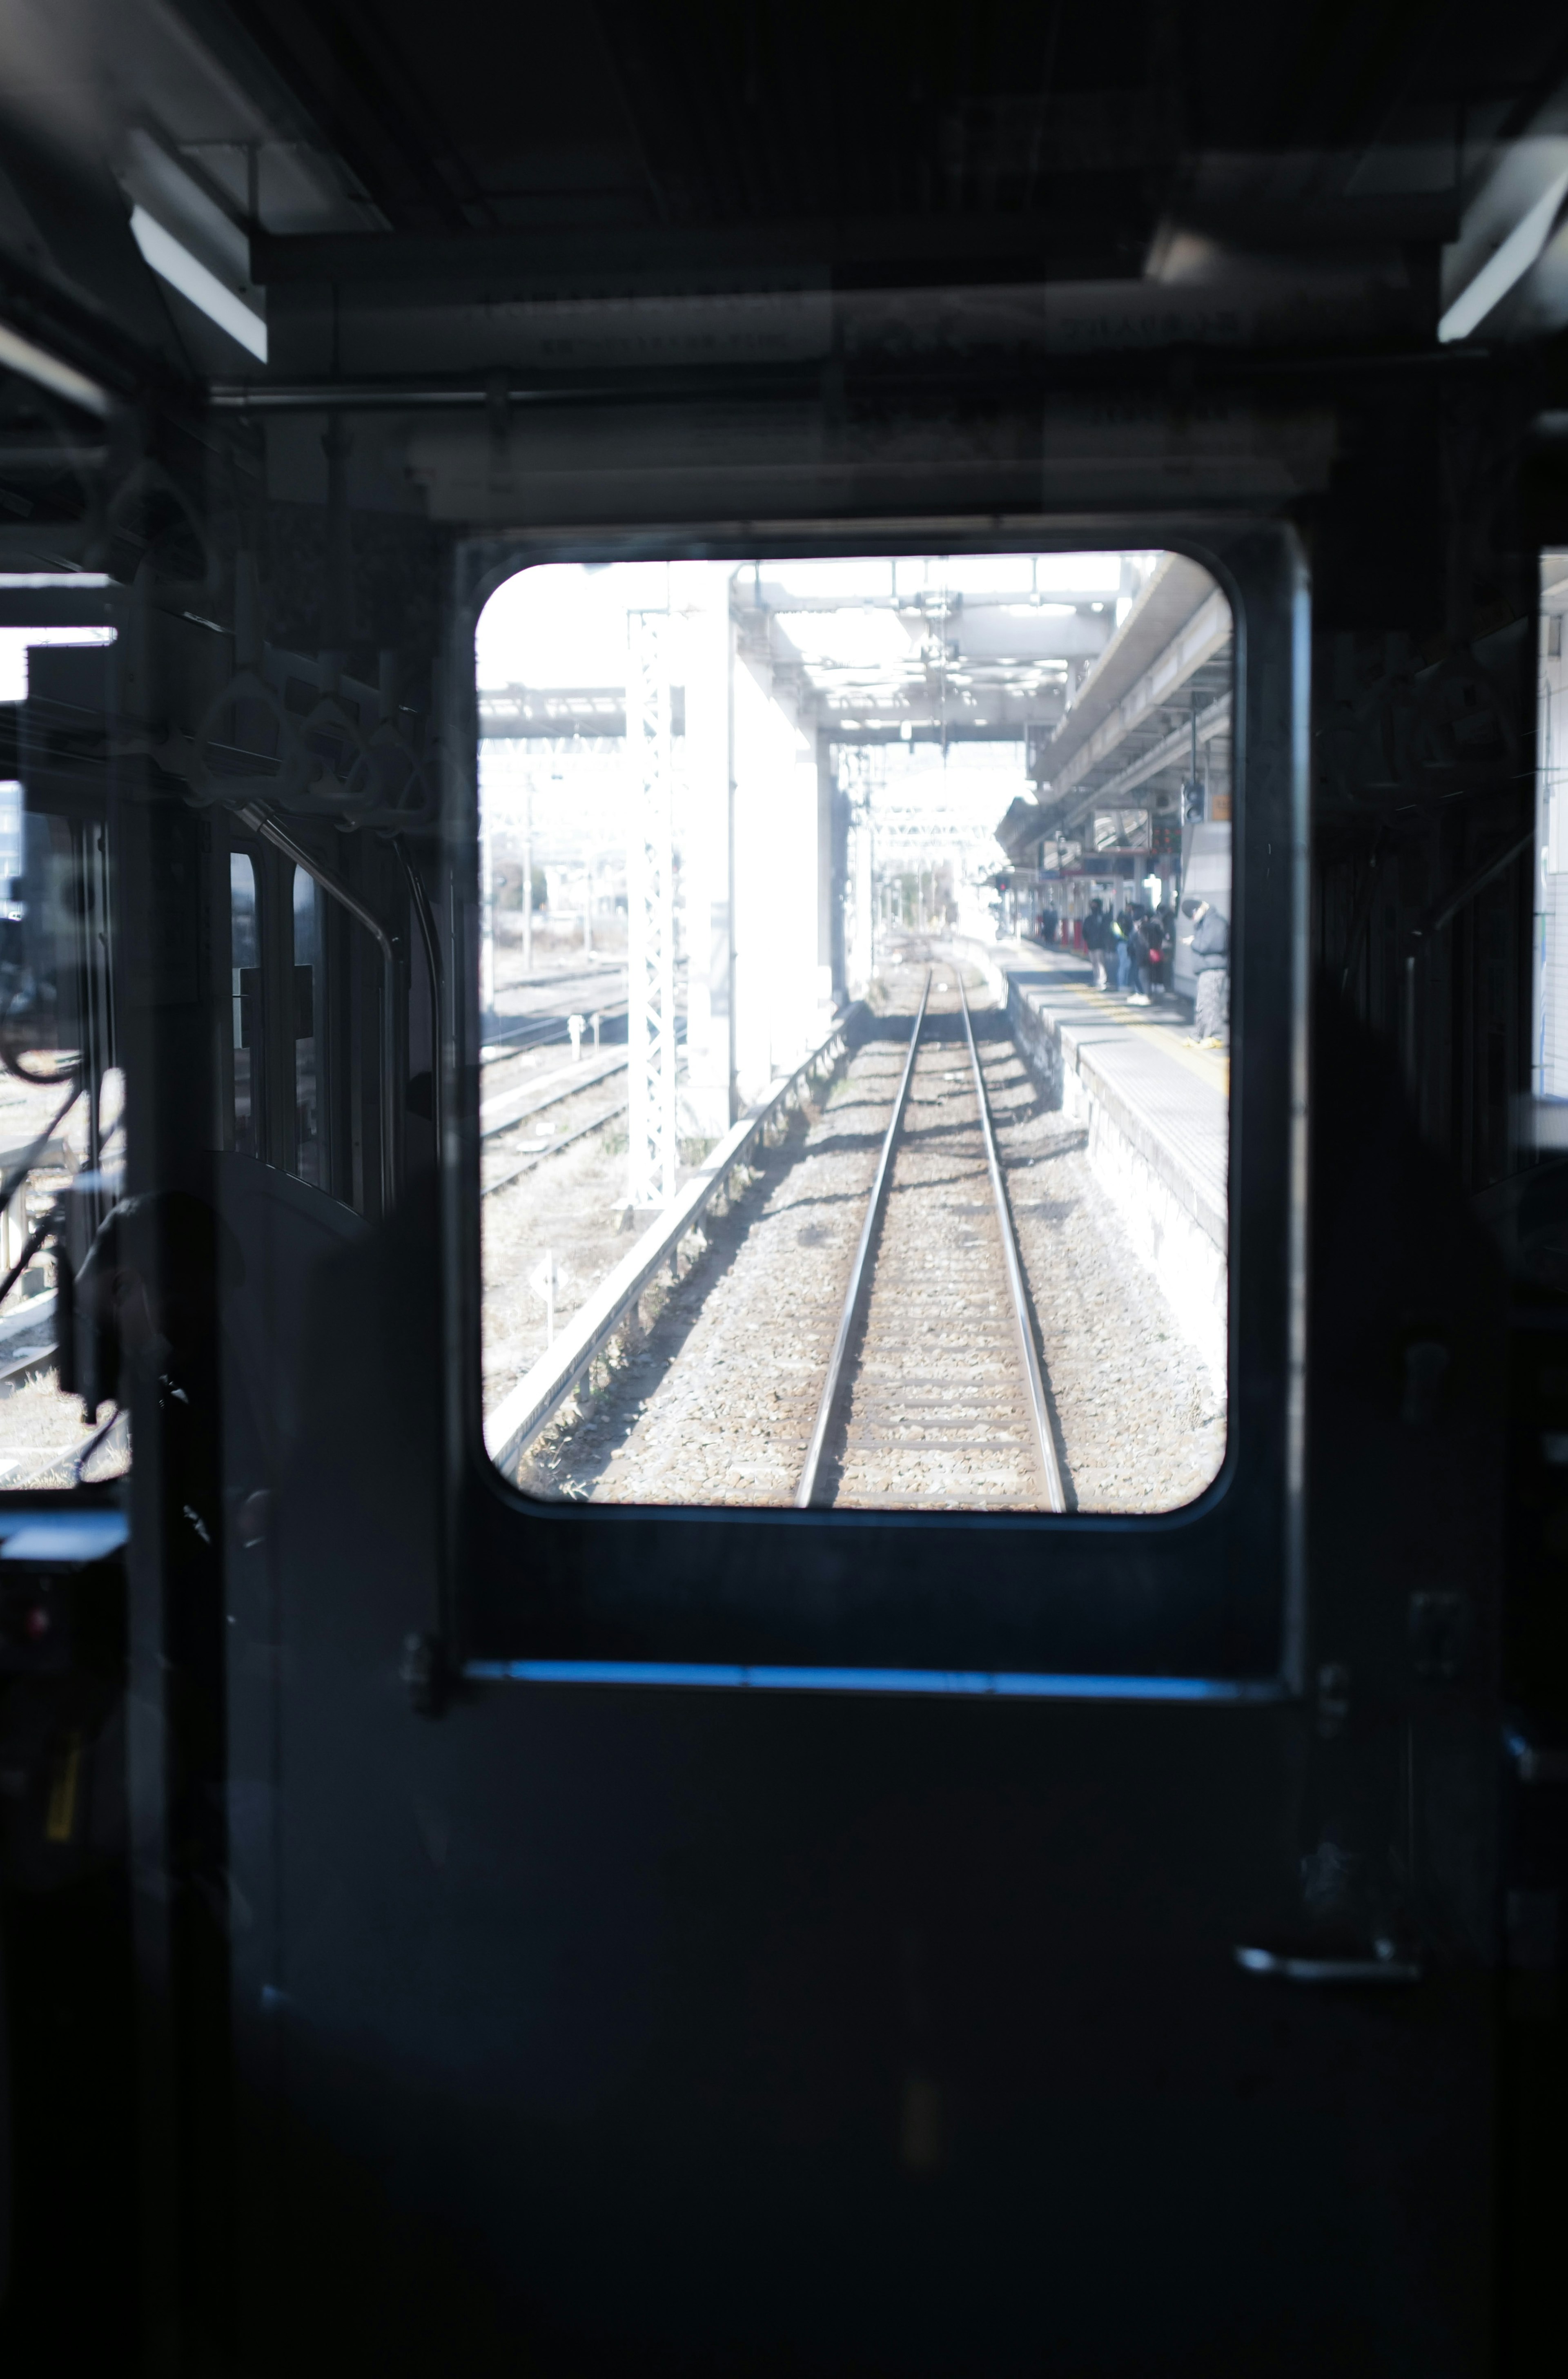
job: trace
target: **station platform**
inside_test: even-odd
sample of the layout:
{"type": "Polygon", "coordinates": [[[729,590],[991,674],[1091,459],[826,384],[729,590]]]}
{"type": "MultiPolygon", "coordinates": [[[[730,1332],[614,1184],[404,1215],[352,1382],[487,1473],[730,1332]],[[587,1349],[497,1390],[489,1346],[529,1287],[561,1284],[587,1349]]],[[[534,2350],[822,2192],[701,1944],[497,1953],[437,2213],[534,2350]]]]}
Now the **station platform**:
{"type": "Polygon", "coordinates": [[[1087,1123],[1091,1161],[1164,1289],[1177,1318],[1219,1381],[1224,1377],[1227,1329],[1229,1052],[1196,1045],[1191,1020],[1174,1002],[1133,1008],[1124,996],[1095,990],[1090,960],[1080,953],[1011,940],[984,947],[985,960],[1006,979],[1007,1014],[1019,1045],[1045,1090],[1047,1102],[1087,1123]]]}

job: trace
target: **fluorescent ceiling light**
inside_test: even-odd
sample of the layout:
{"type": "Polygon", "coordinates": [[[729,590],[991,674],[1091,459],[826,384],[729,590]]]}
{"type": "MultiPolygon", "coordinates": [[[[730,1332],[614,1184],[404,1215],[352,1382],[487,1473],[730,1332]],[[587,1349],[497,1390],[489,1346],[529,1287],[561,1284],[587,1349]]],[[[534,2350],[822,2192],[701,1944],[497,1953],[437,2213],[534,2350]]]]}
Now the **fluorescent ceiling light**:
{"type": "Polygon", "coordinates": [[[264,365],[268,357],[268,330],[262,316],[229,288],[139,204],[133,210],[129,225],[145,261],[161,277],[264,365]]]}
{"type": "Polygon", "coordinates": [[[1561,172],[1441,317],[1437,331],[1438,342],[1447,344],[1467,337],[1493,310],[1538,260],[1549,238],[1563,199],[1568,196],[1568,171],[1561,172]]]}
{"type": "Polygon", "coordinates": [[[111,409],[110,396],[100,385],[42,348],[4,322],[0,322],[0,365],[11,369],[75,405],[103,418],[111,409]]]}
{"type": "Polygon", "coordinates": [[[107,626],[71,626],[0,628],[0,704],[16,704],[27,701],[29,691],[28,650],[42,646],[108,646],[115,643],[116,631],[107,626]]]}

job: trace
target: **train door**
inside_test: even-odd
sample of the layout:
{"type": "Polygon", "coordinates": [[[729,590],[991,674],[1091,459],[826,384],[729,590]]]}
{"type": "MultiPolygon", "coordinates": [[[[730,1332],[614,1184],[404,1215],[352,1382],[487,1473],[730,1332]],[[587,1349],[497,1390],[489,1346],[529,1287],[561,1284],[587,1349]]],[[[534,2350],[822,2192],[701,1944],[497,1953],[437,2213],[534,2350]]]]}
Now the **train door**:
{"type": "Polygon", "coordinates": [[[550,2379],[1086,2379],[1536,2371],[1521,2310],[1561,2264],[1568,1399],[1557,960],[1565,681],[1561,30],[1541,11],[1456,45],[1447,10],[1317,10],[1301,46],[1194,10],[909,10],[798,9],[474,11],[158,0],[31,11],[0,136],[0,2347],[10,2372],[499,2373],[550,2379]],[[1067,942],[1028,930],[1057,887],[1067,942]]]}
{"type": "MultiPolygon", "coordinates": [[[[133,1442],[116,1365],[105,1359],[108,1225],[127,1182],[128,1056],[124,1000],[121,876],[111,731],[125,607],[104,580],[63,572],[0,576],[0,2264],[7,2341],[24,2336],[65,2286],[45,2202],[78,2173],[83,2232],[105,2242],[105,2286],[130,2289],[135,2253],[111,2245],[133,2188],[131,1955],[123,1854],[125,1612],[119,1573],[133,1442]],[[64,2148],[67,2132],[99,2141],[87,2169],[64,2148]]],[[[64,2320],[66,2349],[102,2342],[98,2315],[64,2320]]]]}
{"type": "MultiPolygon", "coordinates": [[[[317,1274],[298,1323],[297,1407],[269,1536],[276,1600],[228,1681],[237,1745],[230,1842],[240,2190],[235,2321],[259,2364],[308,2319],[322,2348],[378,2363],[557,2371],[1481,2371],[1490,2349],[1492,1593],[1497,1504],[1495,1275],[1464,1204],[1407,1129],[1378,1049],[1328,1017],[1310,1270],[1305,1198],[1307,575],[1288,531],[1189,527],[1128,521],[1117,549],[1185,555],[1234,620],[1235,783],[1226,1431],[1219,1471],[1173,1508],[967,1508],[952,1492],[857,1510],[563,1491],[498,1472],[482,1407],[481,1209],[491,1172],[486,1058],[506,972],[481,953],[476,775],[456,772],[440,859],[419,853],[447,948],[442,1170],[317,1274]]],[[[1014,980],[1059,1069],[1046,1113],[1134,1141],[1142,1011],[1014,980]]],[[[734,1118],[681,1158],[679,1197],[780,1163],[831,1091],[832,997],[734,1118]]],[[[459,553],[451,652],[463,666],[485,600],[526,562],[645,561],[647,541],[476,542],[459,553]]],[[[930,556],[934,537],[866,535],[779,545],[798,561],[930,556]]],[[[599,1322],[649,1254],[645,1218],[618,1211],[621,1269],[596,1284],[599,1322]]],[[[700,1249],[676,1232],[645,1274],[670,1316],[700,1249]]],[[[916,1092],[939,1127],[962,1033],[955,978],[950,1040],[916,1092]]],[[[820,1238],[797,1214],[783,1296],[795,1310],[820,1238]]],[[[509,1355],[517,1396],[547,1359],[545,1286],[532,1287],[540,1347],[509,1355]]],[[[603,1341],[584,1339],[566,1385],[592,1397],[603,1341]]],[[[735,1351],[757,1379],[778,1379],[778,1354],[760,1337],[735,1351]]],[[[810,759],[778,728],[781,799],[810,759]]],[[[1029,549],[1081,549],[1083,533],[1042,523],[1029,549]]],[[[476,748],[471,696],[454,694],[453,738],[476,748]]],[[[1125,1381],[1127,1346],[1100,1341],[1104,1378],[1125,1381]]]]}

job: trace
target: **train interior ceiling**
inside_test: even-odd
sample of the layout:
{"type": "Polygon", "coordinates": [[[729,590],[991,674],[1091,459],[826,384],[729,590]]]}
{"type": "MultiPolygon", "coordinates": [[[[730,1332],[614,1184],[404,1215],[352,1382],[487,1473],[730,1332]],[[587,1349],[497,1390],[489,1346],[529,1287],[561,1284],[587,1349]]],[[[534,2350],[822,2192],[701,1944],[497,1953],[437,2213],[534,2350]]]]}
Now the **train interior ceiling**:
{"type": "Polygon", "coordinates": [[[1561,2367],[1568,1787],[1568,40],[1546,7],[1067,0],[646,0],[552,12],[335,0],[0,0],[0,2350],[10,2372],[255,2379],[289,2370],[1002,2379],[1395,2373],[1518,2379],[1561,2367]]]}

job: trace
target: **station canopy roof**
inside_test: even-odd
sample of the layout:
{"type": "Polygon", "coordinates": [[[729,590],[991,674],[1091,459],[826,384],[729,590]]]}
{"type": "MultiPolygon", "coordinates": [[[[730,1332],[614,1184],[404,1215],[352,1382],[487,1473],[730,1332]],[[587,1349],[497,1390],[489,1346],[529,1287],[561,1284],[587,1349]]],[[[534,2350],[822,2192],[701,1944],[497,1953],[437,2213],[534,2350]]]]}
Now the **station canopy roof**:
{"type": "Polygon", "coordinates": [[[1039,810],[1010,820],[1007,849],[1055,835],[1080,839],[1093,816],[1143,811],[1174,812],[1184,779],[1230,780],[1234,622],[1226,598],[1206,571],[1182,554],[1163,554],[1077,689],[1069,707],[1033,757],[1039,810]]]}
{"type": "MultiPolygon", "coordinates": [[[[801,723],[839,742],[1043,742],[1064,717],[1071,686],[1102,655],[1152,558],[1092,552],[769,562],[735,568],[729,596],[742,660],[766,669],[771,689],[801,723]]],[[[488,670],[481,630],[481,725],[486,735],[519,738],[624,734],[625,609],[655,599],[646,564],[586,573],[551,572],[549,588],[518,580],[511,630],[492,629],[488,670]]],[[[679,613],[681,589],[670,585],[664,598],[679,613]]],[[[673,706],[678,732],[685,706],[679,695],[673,706]]]]}

